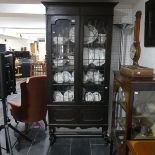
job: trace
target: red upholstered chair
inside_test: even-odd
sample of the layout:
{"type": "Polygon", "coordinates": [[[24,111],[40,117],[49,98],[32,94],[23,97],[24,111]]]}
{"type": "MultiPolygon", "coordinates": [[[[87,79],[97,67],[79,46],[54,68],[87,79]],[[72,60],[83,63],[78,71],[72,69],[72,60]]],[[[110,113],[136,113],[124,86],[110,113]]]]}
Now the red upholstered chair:
{"type": "Polygon", "coordinates": [[[48,97],[47,92],[47,77],[45,76],[37,76],[35,77],[30,77],[28,82],[24,82],[20,84],[21,90],[21,104],[20,106],[16,103],[12,101],[9,101],[9,102],[11,106],[11,114],[16,121],[18,121],[26,123],[26,124],[43,120],[45,124],[45,127],[47,127],[47,123],[45,117],[46,119],[48,97]]]}

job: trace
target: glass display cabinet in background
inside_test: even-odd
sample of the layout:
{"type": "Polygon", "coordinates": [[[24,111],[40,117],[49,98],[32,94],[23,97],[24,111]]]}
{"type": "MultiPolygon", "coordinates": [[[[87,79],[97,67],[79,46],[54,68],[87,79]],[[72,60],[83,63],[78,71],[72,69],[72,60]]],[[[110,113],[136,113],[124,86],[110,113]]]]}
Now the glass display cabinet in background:
{"type": "Polygon", "coordinates": [[[112,125],[112,137],[113,149],[113,153],[115,149],[116,149],[119,154],[120,155],[126,155],[128,154],[127,150],[126,141],[129,140],[139,140],[144,139],[146,140],[155,139],[155,80],[150,78],[130,78],[122,75],[118,72],[115,72],[114,77],[114,82],[113,103],[112,125]]]}
{"type": "Polygon", "coordinates": [[[75,3],[67,2],[63,3],[59,2],[42,2],[46,6],[47,26],[47,71],[49,91],[49,100],[48,107],[49,121],[50,135],[53,136],[56,127],[63,127],[74,128],[78,127],[82,128],[97,127],[101,127],[103,132],[100,133],[106,132],[108,128],[108,115],[109,93],[110,66],[112,33],[113,13],[113,7],[118,3],[88,3],[84,2],[80,3],[76,2],[75,3]]]}

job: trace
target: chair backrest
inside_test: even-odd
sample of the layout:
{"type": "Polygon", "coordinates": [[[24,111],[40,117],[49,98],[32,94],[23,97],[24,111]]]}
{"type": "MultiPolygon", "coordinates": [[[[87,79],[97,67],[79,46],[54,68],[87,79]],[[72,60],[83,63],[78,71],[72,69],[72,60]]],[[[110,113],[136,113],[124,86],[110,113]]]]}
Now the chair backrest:
{"type": "Polygon", "coordinates": [[[23,119],[24,122],[32,122],[41,120],[44,118],[45,118],[47,110],[48,95],[47,92],[47,76],[37,76],[35,77],[30,77],[29,82],[27,83],[25,82],[21,83],[21,110],[22,110],[24,114],[23,119]]]}

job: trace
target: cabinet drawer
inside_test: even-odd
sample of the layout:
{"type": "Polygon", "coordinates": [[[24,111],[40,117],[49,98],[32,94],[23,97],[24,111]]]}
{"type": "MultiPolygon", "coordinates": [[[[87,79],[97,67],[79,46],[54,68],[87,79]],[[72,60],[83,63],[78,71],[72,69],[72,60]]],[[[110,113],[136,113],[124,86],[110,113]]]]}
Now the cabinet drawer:
{"type": "Polygon", "coordinates": [[[49,124],[52,125],[59,125],[63,126],[74,125],[84,126],[91,125],[100,126],[109,124],[108,123],[108,106],[104,106],[94,107],[96,106],[90,107],[86,106],[82,107],[64,107],[66,106],[61,107],[55,106],[57,107],[52,106],[54,107],[48,107],[49,119],[49,124]]]}
{"type": "Polygon", "coordinates": [[[52,124],[72,124],[76,122],[77,111],[76,111],[74,107],[48,107],[49,119],[49,123],[52,124]]]}
{"type": "Polygon", "coordinates": [[[81,118],[81,122],[85,124],[95,124],[97,125],[102,124],[106,124],[104,125],[108,124],[108,106],[105,106],[101,107],[92,107],[82,108],[80,111],[81,118]]]}

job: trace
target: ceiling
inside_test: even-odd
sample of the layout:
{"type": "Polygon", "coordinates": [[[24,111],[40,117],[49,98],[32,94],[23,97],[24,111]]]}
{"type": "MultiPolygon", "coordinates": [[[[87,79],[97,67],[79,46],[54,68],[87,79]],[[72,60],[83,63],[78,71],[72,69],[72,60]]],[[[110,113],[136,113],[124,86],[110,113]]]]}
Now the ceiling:
{"type": "MultiPolygon", "coordinates": [[[[27,1],[23,0],[0,0],[0,3],[11,3],[16,4],[14,3],[19,4],[40,4],[41,1],[47,1],[45,0],[25,0],[27,1]]],[[[123,4],[132,4],[132,5],[136,3],[138,0],[97,0],[98,1],[112,1],[119,2],[123,4]]],[[[61,1],[65,2],[68,1],[72,2],[79,1],[77,2],[82,1],[83,3],[83,0],[50,0],[56,2],[60,1],[63,2],[61,1]]],[[[86,0],[84,1],[92,1],[96,2],[96,0],[86,0]]]]}
{"type": "MultiPolygon", "coordinates": [[[[0,0],[0,34],[4,34],[9,35],[11,34],[18,37],[28,38],[34,40],[32,39],[36,40],[36,38],[44,38],[45,36],[45,7],[41,4],[41,0],[0,0]]],[[[98,1],[106,1],[110,2],[113,1],[117,2],[119,1],[119,5],[130,5],[132,6],[140,0],[97,0],[98,1]]],[[[65,2],[66,0],[56,0],[58,1],[56,2],[61,1],[65,2]]],[[[76,2],[72,0],[67,0],[67,1],[74,2],[76,2]]],[[[83,0],[77,0],[79,3],[79,1],[83,2],[83,0]]],[[[96,0],[89,0],[89,1],[93,1],[96,2],[96,0]]]]}

